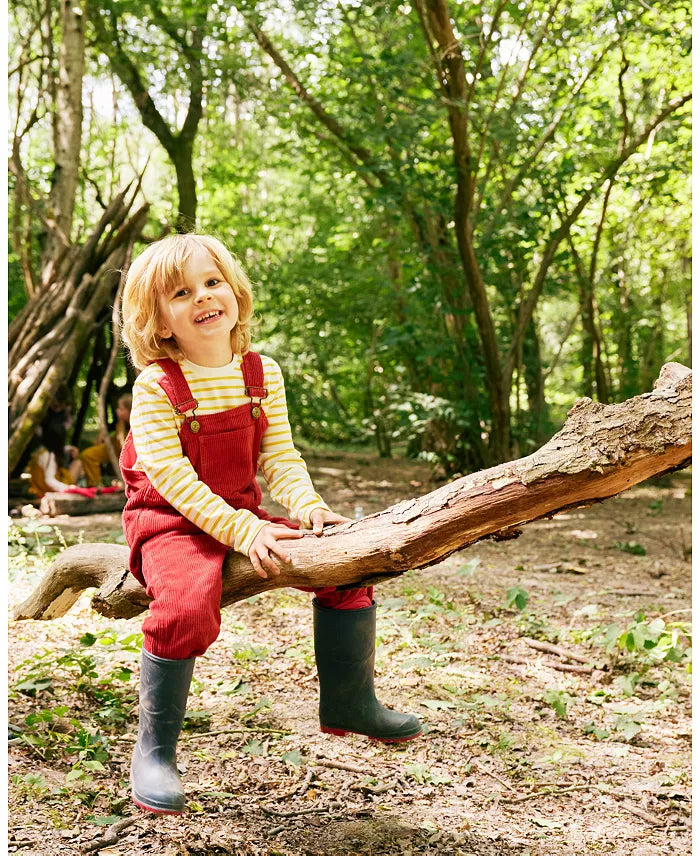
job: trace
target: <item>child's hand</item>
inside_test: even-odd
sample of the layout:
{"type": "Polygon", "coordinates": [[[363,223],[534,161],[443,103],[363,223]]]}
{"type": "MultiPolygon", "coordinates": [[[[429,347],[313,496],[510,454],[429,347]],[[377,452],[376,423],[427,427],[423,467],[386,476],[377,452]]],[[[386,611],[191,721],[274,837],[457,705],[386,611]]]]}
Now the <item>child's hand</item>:
{"type": "Polygon", "coordinates": [[[319,508],[313,511],[310,516],[310,522],[312,525],[314,535],[320,536],[323,531],[324,524],[329,523],[340,523],[349,522],[352,518],[345,517],[329,510],[319,508]]]}
{"type": "Polygon", "coordinates": [[[270,523],[262,528],[251,545],[248,555],[257,574],[263,579],[267,579],[266,569],[274,575],[279,575],[281,570],[271,554],[275,554],[285,563],[291,562],[291,557],[281,543],[282,539],[295,539],[304,537],[302,532],[283,525],[270,523]]]}

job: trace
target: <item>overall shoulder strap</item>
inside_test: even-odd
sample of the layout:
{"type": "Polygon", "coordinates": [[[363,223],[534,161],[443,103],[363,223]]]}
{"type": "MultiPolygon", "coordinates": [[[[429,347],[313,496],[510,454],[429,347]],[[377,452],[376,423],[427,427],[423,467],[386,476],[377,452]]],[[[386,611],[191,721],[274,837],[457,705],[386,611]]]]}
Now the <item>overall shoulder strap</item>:
{"type": "Polygon", "coordinates": [[[197,408],[198,402],[193,396],[180,366],[177,362],[169,358],[165,358],[155,361],[159,367],[163,369],[165,375],[157,381],[166,394],[176,413],[183,415],[197,408]]]}
{"type": "Polygon", "coordinates": [[[251,409],[251,416],[256,420],[261,416],[262,412],[261,406],[262,402],[268,395],[268,391],[264,385],[264,371],[260,355],[256,352],[248,351],[244,356],[241,364],[245,388],[245,395],[250,399],[251,409]]]}
{"type": "Polygon", "coordinates": [[[245,394],[249,397],[259,399],[263,399],[267,397],[268,393],[264,385],[264,371],[261,356],[256,352],[248,351],[244,356],[241,364],[245,388],[245,394]]]}

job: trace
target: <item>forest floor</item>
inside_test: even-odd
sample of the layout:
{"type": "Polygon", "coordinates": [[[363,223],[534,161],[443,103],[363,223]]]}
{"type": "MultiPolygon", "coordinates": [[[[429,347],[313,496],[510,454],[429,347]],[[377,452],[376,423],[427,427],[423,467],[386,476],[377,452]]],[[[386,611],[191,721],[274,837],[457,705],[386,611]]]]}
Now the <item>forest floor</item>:
{"type": "MultiPolygon", "coordinates": [[[[309,595],[288,589],[254,597],[225,611],[220,639],[197,663],[185,731],[178,750],[188,807],[181,817],[160,817],[137,811],[129,799],[128,766],[137,727],[136,698],[140,619],[109,621],[90,611],[88,594],[63,618],[44,622],[9,622],[9,722],[23,731],[9,746],[9,852],[50,856],[87,852],[111,856],[235,854],[278,856],[452,854],[465,856],[591,854],[654,856],[691,853],[690,794],[691,707],[688,641],[690,632],[690,474],[684,471],[637,487],[605,503],[530,524],[516,541],[480,543],[423,572],[410,572],[378,587],[377,692],[382,701],[422,716],[425,736],[402,745],[385,746],[356,735],[345,739],[319,734],[309,595]],[[582,662],[534,649],[527,640],[546,641],[596,667],[590,674],[554,668],[582,662]],[[114,844],[103,840],[111,825],[125,819],[114,844]]],[[[426,465],[401,459],[383,461],[362,452],[327,452],[306,457],[315,483],[331,506],[350,517],[358,504],[366,515],[437,487],[426,465]]],[[[9,609],[23,600],[41,577],[60,542],[119,540],[119,514],[79,518],[15,519],[11,532],[9,609]]]]}

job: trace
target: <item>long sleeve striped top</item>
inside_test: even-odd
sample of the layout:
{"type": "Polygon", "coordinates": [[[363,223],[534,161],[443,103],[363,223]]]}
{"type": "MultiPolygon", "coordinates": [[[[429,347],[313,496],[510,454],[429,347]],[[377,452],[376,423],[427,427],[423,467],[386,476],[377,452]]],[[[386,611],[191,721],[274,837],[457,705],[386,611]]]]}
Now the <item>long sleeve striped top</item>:
{"type": "MultiPolygon", "coordinates": [[[[152,364],[142,371],[134,384],[131,427],[137,458],[135,468],[144,471],[155,488],[169,504],[201,529],[228,546],[247,555],[256,536],[266,523],[246,509],[234,509],[200,480],[188,458],[184,456],[179,438],[183,417],[176,414],[158,381],[164,374],[157,364],[152,364]]],[[[269,423],[262,437],[259,466],[267,482],[271,498],[283,505],[292,517],[309,527],[311,513],[318,508],[329,509],[314,489],[304,461],[294,446],[289,423],[283,377],[279,366],[271,358],[261,355],[268,396],[262,404],[269,423]]],[[[202,367],[184,359],[179,365],[198,404],[197,415],[211,414],[249,403],[249,398],[245,396],[240,354],[236,354],[230,363],[221,367],[202,367]]]]}

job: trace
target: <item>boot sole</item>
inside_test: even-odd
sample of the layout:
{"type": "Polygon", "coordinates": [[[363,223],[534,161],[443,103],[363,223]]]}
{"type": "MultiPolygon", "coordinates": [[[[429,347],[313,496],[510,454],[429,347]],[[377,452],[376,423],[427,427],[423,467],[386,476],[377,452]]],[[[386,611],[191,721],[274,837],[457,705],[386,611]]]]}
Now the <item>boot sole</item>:
{"type": "Polygon", "coordinates": [[[159,815],[181,815],[184,813],[184,809],[177,810],[173,809],[165,809],[149,806],[139,801],[136,797],[132,796],[132,800],[137,807],[148,812],[159,815]]]}
{"type": "Polygon", "coordinates": [[[384,743],[400,743],[415,739],[423,735],[421,730],[413,734],[400,737],[380,737],[364,734],[362,732],[336,728],[321,726],[319,731],[339,737],[344,737],[353,734],[359,734],[366,737],[371,740],[384,743]]]}

